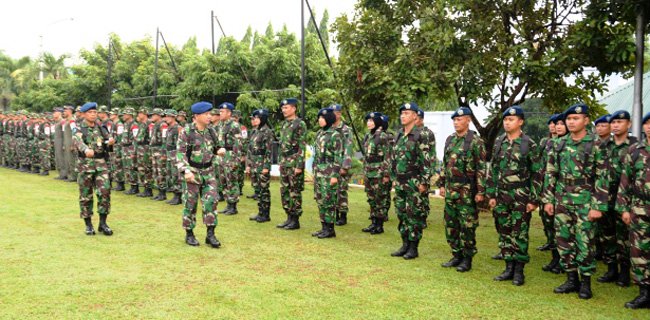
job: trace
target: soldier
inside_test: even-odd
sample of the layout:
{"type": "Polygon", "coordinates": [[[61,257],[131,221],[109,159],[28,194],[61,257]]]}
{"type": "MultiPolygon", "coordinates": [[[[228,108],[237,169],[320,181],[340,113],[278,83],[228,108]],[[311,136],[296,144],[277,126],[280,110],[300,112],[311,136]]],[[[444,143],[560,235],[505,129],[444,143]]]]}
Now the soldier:
{"type": "Polygon", "coordinates": [[[55,165],[58,172],[58,176],[54,179],[59,180],[65,180],[67,177],[67,168],[64,164],[63,134],[63,129],[64,121],[62,115],[64,110],[60,107],[56,107],[58,108],[54,108],[53,117],[52,121],[54,125],[53,138],[54,136],[54,149],[55,165]]]}
{"type": "MultiPolygon", "coordinates": [[[[385,221],[389,221],[389,211],[391,204],[391,192],[393,183],[392,180],[387,184],[382,184],[382,192],[388,195],[388,197],[383,198],[383,201],[381,205],[381,209],[385,217],[385,221]]],[[[382,129],[387,136],[388,146],[389,144],[389,149],[392,153],[395,139],[395,136],[393,132],[389,130],[390,117],[388,115],[382,114],[382,129]]]]}
{"type": "Polygon", "coordinates": [[[257,200],[258,202],[258,214],[249,219],[262,223],[270,221],[270,211],[271,201],[269,188],[270,184],[271,156],[272,145],[275,138],[274,134],[268,123],[268,110],[263,109],[253,111],[251,123],[256,129],[250,139],[250,161],[246,170],[250,175],[251,181],[255,181],[255,194],[259,195],[257,200]]]}
{"type": "MultiPolygon", "coordinates": [[[[549,117],[547,122],[547,126],[549,130],[548,136],[544,137],[540,140],[539,146],[540,150],[540,160],[542,163],[546,163],[546,157],[551,147],[549,147],[552,143],[552,139],[556,137],[555,120],[558,114],[554,114],[549,117]]],[[[553,224],[553,220],[546,215],[543,210],[543,203],[539,209],[540,217],[542,221],[544,229],[544,233],[546,237],[546,242],[542,245],[536,248],[539,251],[547,251],[552,249],[554,245],[554,239],[553,235],[554,233],[553,224]]],[[[545,165],[542,165],[542,177],[545,173],[545,165]]]]}
{"type": "Polygon", "coordinates": [[[22,160],[24,165],[26,168],[26,172],[31,173],[38,173],[39,169],[38,164],[37,155],[35,151],[37,130],[36,124],[37,124],[36,114],[32,113],[29,113],[27,123],[26,121],[25,134],[26,137],[25,142],[25,156],[22,160]]]}
{"type": "Polygon", "coordinates": [[[563,293],[578,292],[581,299],[588,299],[592,298],[591,283],[591,278],[596,266],[594,255],[594,225],[603,213],[597,210],[592,198],[597,166],[603,164],[599,156],[598,147],[595,137],[587,133],[586,127],[589,122],[588,111],[588,106],[580,103],[572,106],[564,112],[566,123],[570,134],[563,138],[559,139],[555,147],[555,154],[548,158],[545,181],[546,186],[542,200],[545,204],[545,212],[555,217],[556,239],[562,268],[567,274],[567,282],[554,289],[554,293],[563,293]]]}
{"type": "Polygon", "coordinates": [[[122,166],[123,158],[122,137],[125,132],[124,124],[119,117],[123,115],[122,111],[117,108],[113,108],[109,113],[109,115],[112,125],[110,133],[115,141],[112,152],[109,152],[109,158],[111,166],[111,172],[113,175],[112,181],[116,182],[116,186],[112,190],[119,191],[125,191],[125,186],[124,171],[122,166]]]}
{"type": "Polygon", "coordinates": [[[163,121],[163,110],[159,108],[154,108],[152,119],[154,124],[150,142],[150,148],[152,163],[152,174],[155,181],[155,184],[158,189],[159,193],[153,200],[160,201],[167,200],[166,194],[167,190],[167,182],[166,180],[168,175],[167,168],[167,154],[164,146],[168,131],[168,127],[167,122],[163,121]]]}
{"type": "MultiPolygon", "coordinates": [[[[610,228],[609,224],[614,221],[608,221],[606,214],[605,219],[601,219],[595,226],[594,234],[595,244],[595,260],[603,260],[604,248],[606,240],[604,238],[603,233],[602,235],[603,228],[610,228]]],[[[610,113],[597,118],[594,122],[595,132],[599,139],[598,143],[601,144],[606,145],[610,142],[611,134],[611,130],[609,122],[610,113]]]]}
{"type": "MultiPolygon", "coordinates": [[[[249,168],[257,166],[254,162],[254,157],[252,149],[254,146],[255,135],[257,134],[258,129],[259,121],[256,121],[256,114],[260,109],[253,111],[250,118],[251,120],[252,129],[248,135],[249,142],[246,147],[246,169],[245,173],[249,175],[252,187],[254,191],[252,195],[247,195],[246,198],[250,199],[254,199],[255,201],[259,201],[259,196],[258,192],[259,187],[257,179],[255,172],[251,172],[249,168]]],[[[258,215],[250,217],[250,220],[256,220],[258,215]]]]}
{"type": "Polygon", "coordinates": [[[76,157],[76,153],[73,153],[74,150],[72,144],[72,132],[73,128],[76,129],[76,122],[74,118],[73,113],[74,108],[70,105],[66,105],[64,108],[64,114],[63,112],[64,121],[62,125],[63,127],[63,137],[64,159],[64,165],[66,168],[67,175],[66,178],[68,182],[76,181],[75,176],[74,160],[72,159],[76,157]]]}
{"type": "MultiPolygon", "coordinates": [[[[223,191],[224,185],[220,181],[220,177],[225,174],[223,170],[224,169],[220,164],[219,157],[213,163],[215,174],[217,180],[218,200],[220,202],[225,201],[225,198],[223,196],[223,191]]],[[[210,127],[216,132],[220,131],[221,123],[221,119],[220,110],[217,108],[210,110],[211,116],[211,122],[210,127]]]]}
{"type": "Polygon", "coordinates": [[[148,120],[148,109],[144,107],[138,111],[135,130],[134,139],[134,143],[136,147],[136,162],[138,181],[138,185],[143,188],[143,191],[135,196],[142,197],[153,197],[152,188],[152,164],[149,144],[154,124],[148,120]]]}
{"type": "Polygon", "coordinates": [[[193,232],[196,222],[196,211],[199,197],[202,203],[203,221],[207,228],[206,243],[214,248],[218,248],[222,245],[215,236],[214,231],[217,224],[217,207],[216,180],[212,165],[215,158],[217,143],[216,134],[213,129],[209,127],[211,115],[212,104],[205,102],[196,102],[191,108],[194,118],[193,122],[180,131],[178,139],[177,152],[177,164],[179,172],[184,172],[183,189],[183,200],[185,205],[183,211],[183,227],[186,231],[186,243],[191,246],[198,246],[199,244],[193,232]]]}
{"type": "Polygon", "coordinates": [[[110,212],[110,185],[107,160],[108,152],[114,141],[105,129],[96,122],[97,118],[97,104],[93,102],[89,102],[84,104],[80,111],[86,113],[84,121],[80,123],[79,127],[74,130],[73,137],[73,145],[80,159],[78,163],[80,215],[84,220],[86,226],[85,235],[94,235],[95,231],[92,224],[93,206],[93,190],[97,198],[97,210],[100,216],[100,220],[98,231],[107,236],[113,235],[113,231],[106,223],[107,216],[110,212]]]}
{"type": "Polygon", "coordinates": [[[40,154],[41,158],[40,169],[41,170],[40,175],[45,176],[49,175],[50,166],[51,162],[50,156],[51,142],[50,137],[52,133],[50,123],[43,117],[40,123],[41,124],[37,124],[37,138],[38,144],[37,149],[40,154]]]}
{"type": "Polygon", "coordinates": [[[633,309],[644,308],[650,308],[650,249],[648,245],[650,241],[650,186],[648,182],[650,178],[650,113],[646,113],[642,120],[643,130],[645,134],[645,138],[630,147],[625,155],[621,165],[622,170],[620,183],[617,194],[616,211],[620,213],[622,221],[626,224],[629,231],[630,251],[630,259],[634,281],[639,287],[639,295],[634,299],[626,303],[624,307],[633,309]]]}
{"type": "Polygon", "coordinates": [[[367,127],[369,131],[364,138],[364,157],[365,189],[367,196],[367,200],[370,207],[370,218],[372,222],[368,227],[362,229],[363,232],[368,232],[371,234],[380,234],[384,232],[383,225],[386,220],[386,216],[387,210],[384,210],[383,206],[385,202],[384,198],[390,197],[390,189],[385,187],[390,181],[391,150],[388,139],[388,135],[384,131],[383,127],[382,115],[378,112],[370,112],[365,117],[367,127]]]}
{"type": "Polygon", "coordinates": [[[167,131],[167,135],[165,139],[164,146],[167,156],[167,185],[168,191],[174,194],[173,198],[165,203],[172,205],[177,205],[181,204],[181,194],[180,177],[177,165],[176,156],[177,142],[179,131],[183,129],[176,121],[177,113],[175,109],[167,109],[164,114],[165,116],[164,120],[167,124],[168,128],[167,131]]]}
{"type": "MultiPolygon", "coordinates": [[[[248,147],[248,130],[245,125],[240,122],[241,118],[241,110],[233,110],[233,121],[240,125],[241,131],[241,138],[242,150],[243,150],[242,154],[241,163],[246,163],[246,155],[245,151],[248,147]]],[[[243,195],[243,189],[245,178],[245,165],[240,165],[237,174],[238,179],[239,183],[239,196],[243,195]]]]}
{"type": "Polygon", "coordinates": [[[528,234],[532,212],[537,209],[537,204],[543,181],[539,150],[535,142],[520,130],[525,121],[523,109],[518,106],[511,106],[503,114],[503,125],[505,133],[497,138],[493,149],[490,173],[487,179],[486,196],[496,218],[499,237],[499,246],[506,264],[505,271],[493,279],[497,281],[511,280],[514,285],[521,286],[525,283],[524,266],[530,259],[528,249],[529,239],[528,234]]]}
{"type": "Polygon", "coordinates": [[[228,215],[233,215],[238,213],[237,208],[240,193],[238,172],[241,165],[244,152],[242,145],[241,129],[238,123],[231,119],[232,113],[235,108],[233,104],[226,102],[219,106],[220,112],[221,124],[217,132],[218,146],[217,159],[222,169],[222,173],[219,177],[220,183],[223,187],[224,196],[227,203],[227,208],[219,212],[228,215]]]}
{"type": "Polygon", "coordinates": [[[125,107],[122,118],[124,126],[124,132],[121,139],[121,145],[123,154],[122,157],[122,166],[124,171],[125,183],[131,184],[131,188],[124,193],[127,195],[135,195],[139,193],[137,170],[137,160],[136,145],[134,139],[139,133],[138,123],[134,121],[135,110],[130,107],[125,107]]]}
{"type": "Polygon", "coordinates": [[[350,176],[348,173],[352,166],[353,146],[352,133],[350,129],[342,120],[342,106],[338,104],[334,104],[329,107],[333,109],[336,117],[336,122],[333,127],[341,134],[344,140],[345,157],[341,167],[340,180],[338,184],[338,204],[336,208],[336,225],[341,226],[347,224],[348,204],[348,192],[350,176]]]}
{"type": "Polygon", "coordinates": [[[187,123],[187,115],[185,111],[179,111],[177,116],[176,119],[180,127],[185,127],[187,123]]]}
{"type": "MultiPolygon", "coordinates": [[[[434,133],[430,129],[424,125],[424,117],[425,115],[423,110],[419,109],[417,113],[418,117],[416,121],[416,125],[420,130],[420,135],[422,136],[423,142],[427,144],[429,152],[428,157],[432,163],[428,167],[430,171],[429,173],[429,177],[432,178],[436,175],[436,171],[438,162],[436,155],[436,142],[434,133]]],[[[428,195],[429,191],[427,189],[427,195],[420,204],[423,205],[421,210],[425,215],[425,225],[426,223],[426,219],[430,212],[430,204],[428,195]]],[[[427,186],[431,186],[430,182],[427,186]]]]}
{"type": "Polygon", "coordinates": [[[302,192],[304,189],[304,177],[306,138],[306,124],[296,115],[298,99],[292,98],[282,100],[280,104],[281,110],[285,120],[283,123],[280,131],[278,161],[280,165],[281,184],[280,189],[282,205],[287,216],[287,220],[275,227],[282,228],[286,230],[295,230],[300,228],[299,220],[302,213],[302,192]]]}
{"type": "MultiPolygon", "coordinates": [[[[630,115],[627,111],[621,110],[607,116],[608,127],[615,134],[611,138],[608,133],[606,138],[601,141],[599,150],[602,152],[601,156],[604,160],[606,170],[598,173],[595,188],[596,197],[601,205],[597,208],[604,213],[603,217],[598,221],[600,236],[598,240],[602,241],[603,261],[608,267],[608,271],[596,281],[604,283],[613,282],[622,287],[630,286],[630,255],[629,232],[627,227],[620,218],[615,209],[617,194],[623,169],[622,163],[630,147],[637,142],[636,137],[628,136],[628,131],[631,126],[630,115]]],[[[602,123],[598,122],[596,126],[597,133],[602,123]]]]}
{"type": "Polygon", "coordinates": [[[460,107],[451,115],[455,132],[447,138],[445,144],[443,161],[438,185],[440,189],[440,195],[445,198],[444,218],[445,222],[445,230],[447,241],[451,248],[453,256],[451,260],[441,265],[444,267],[456,267],[457,272],[466,272],[471,270],[473,256],[477,253],[475,229],[479,226],[478,213],[478,204],[484,200],[485,191],[486,157],[484,143],[477,133],[469,129],[472,113],[468,107],[460,107]]]}

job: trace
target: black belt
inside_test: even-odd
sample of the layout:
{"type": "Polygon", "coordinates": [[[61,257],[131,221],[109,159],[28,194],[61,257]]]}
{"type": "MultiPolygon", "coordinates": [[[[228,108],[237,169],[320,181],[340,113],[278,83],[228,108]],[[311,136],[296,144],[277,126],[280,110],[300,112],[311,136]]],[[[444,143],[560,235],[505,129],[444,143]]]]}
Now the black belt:
{"type": "Polygon", "coordinates": [[[400,174],[396,174],[396,180],[400,183],[405,183],[410,179],[418,175],[419,173],[416,174],[415,172],[410,172],[408,173],[400,174]]]}
{"type": "Polygon", "coordinates": [[[162,145],[162,143],[157,143],[155,144],[150,144],[150,146],[157,147],[163,146],[162,145]]]}
{"type": "Polygon", "coordinates": [[[447,179],[447,180],[452,183],[461,183],[465,184],[474,183],[475,179],[472,177],[468,177],[464,176],[462,177],[454,176],[447,179]]]}
{"type": "Polygon", "coordinates": [[[369,156],[367,157],[366,158],[366,163],[380,163],[384,161],[384,158],[379,156],[369,156]]]}
{"type": "Polygon", "coordinates": [[[287,151],[283,152],[282,153],[283,156],[287,157],[295,154],[299,152],[300,150],[301,149],[297,146],[295,146],[295,147],[287,151]]]}
{"type": "Polygon", "coordinates": [[[523,188],[526,188],[530,186],[530,185],[529,181],[520,181],[518,182],[504,183],[502,189],[507,190],[523,188]]]}
{"type": "MultiPolygon", "coordinates": [[[[103,152],[101,153],[95,153],[91,159],[101,159],[105,158],[107,154],[103,152]]],[[[86,157],[85,153],[79,152],[78,153],[78,157],[81,158],[89,158],[87,157],[86,157]]]]}
{"type": "Polygon", "coordinates": [[[204,163],[200,163],[194,162],[193,161],[188,159],[188,162],[190,165],[191,166],[198,169],[204,169],[209,168],[213,165],[212,164],[211,162],[204,163]]]}

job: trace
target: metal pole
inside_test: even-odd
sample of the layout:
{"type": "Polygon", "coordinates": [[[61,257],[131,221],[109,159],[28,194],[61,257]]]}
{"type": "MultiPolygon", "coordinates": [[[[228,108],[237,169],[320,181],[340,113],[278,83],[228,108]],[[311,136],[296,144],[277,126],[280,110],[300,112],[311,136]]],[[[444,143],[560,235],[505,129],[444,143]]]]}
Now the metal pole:
{"type": "Polygon", "coordinates": [[[211,30],[212,48],[212,53],[214,56],[215,52],[215,46],[214,29],[214,12],[212,9],[211,14],[211,30]]]}
{"type": "Polygon", "coordinates": [[[636,62],[634,78],[634,95],[632,113],[633,120],[632,123],[632,134],[640,138],[641,136],[641,120],[643,116],[643,103],[642,99],[643,87],[643,76],[644,54],[645,15],[643,6],[640,3],[637,7],[637,22],[635,39],[636,37],[636,62]]]}
{"type": "Polygon", "coordinates": [[[159,51],[159,34],[160,36],[159,28],[157,28],[156,35],[156,44],[155,58],[154,69],[153,90],[153,106],[151,107],[156,107],[157,86],[157,71],[158,67],[159,51]]]}
{"type": "Polygon", "coordinates": [[[304,13],[304,7],[305,1],[301,0],[301,118],[305,118],[305,34],[304,13]]]}
{"type": "Polygon", "coordinates": [[[107,106],[110,111],[111,109],[111,105],[112,89],[113,91],[112,84],[112,63],[113,65],[112,53],[113,49],[112,48],[112,41],[113,40],[109,39],[108,53],[107,60],[107,90],[108,88],[107,97],[107,106]]]}

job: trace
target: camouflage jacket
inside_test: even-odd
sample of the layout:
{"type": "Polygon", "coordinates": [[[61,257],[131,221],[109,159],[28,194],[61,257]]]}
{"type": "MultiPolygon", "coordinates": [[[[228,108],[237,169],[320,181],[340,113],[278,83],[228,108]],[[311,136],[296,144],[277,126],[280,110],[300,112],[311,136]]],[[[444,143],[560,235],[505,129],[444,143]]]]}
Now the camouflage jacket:
{"type": "Polygon", "coordinates": [[[544,165],[540,160],[540,149],[535,142],[523,133],[523,134],[510,142],[505,134],[497,138],[493,149],[492,162],[487,180],[486,191],[486,197],[494,199],[504,199],[522,201],[529,203],[538,203],[539,195],[541,191],[544,177],[542,173],[542,168],[544,165]],[[496,145],[501,142],[500,146],[496,145]]]}
{"type": "Polygon", "coordinates": [[[179,135],[179,132],[183,130],[183,126],[182,128],[178,123],[176,123],[170,126],[169,126],[167,130],[168,130],[164,143],[165,149],[168,151],[175,151],[177,148],[177,143],[179,135]]]}
{"type": "Polygon", "coordinates": [[[391,154],[391,178],[401,184],[406,184],[408,180],[416,180],[418,185],[423,185],[428,186],[430,182],[430,167],[432,163],[430,157],[429,145],[421,134],[421,128],[414,127],[407,135],[403,129],[400,130],[395,138],[393,151],[391,154]]]}
{"type": "Polygon", "coordinates": [[[296,118],[290,121],[285,120],[282,125],[279,138],[279,149],[278,162],[282,167],[304,169],[305,165],[306,132],[307,131],[305,123],[300,118],[296,118]]]}
{"type": "Polygon", "coordinates": [[[107,163],[105,159],[106,155],[109,151],[109,147],[106,143],[109,137],[108,132],[98,123],[91,127],[85,121],[81,121],[78,125],[73,134],[72,140],[74,149],[77,151],[78,160],[77,167],[78,172],[100,172],[108,170],[107,163]],[[87,149],[93,150],[95,154],[93,158],[86,158],[85,153],[87,149]]]}
{"type": "Polygon", "coordinates": [[[344,170],[349,170],[352,166],[353,146],[353,136],[350,127],[343,122],[339,122],[341,123],[337,126],[335,128],[340,134],[343,138],[344,149],[345,151],[344,160],[341,168],[344,170]]]}
{"type": "Polygon", "coordinates": [[[124,130],[125,130],[122,136],[122,146],[133,146],[134,144],[134,138],[136,134],[137,134],[139,129],[138,128],[137,122],[133,121],[129,121],[124,123],[124,130]]]}
{"type": "Polygon", "coordinates": [[[553,156],[549,156],[547,163],[542,202],[556,205],[559,201],[567,205],[588,205],[594,208],[595,204],[593,185],[595,180],[598,166],[604,163],[600,157],[598,149],[598,144],[593,135],[588,134],[579,141],[574,141],[570,134],[557,139],[554,147],[555,149],[553,156]]]}
{"type": "Polygon", "coordinates": [[[314,148],[315,152],[313,166],[312,166],[315,178],[340,178],[340,170],[345,157],[344,137],[343,137],[338,129],[331,127],[326,130],[319,130],[316,137],[314,148]]]}
{"type": "Polygon", "coordinates": [[[646,139],[630,146],[622,162],[622,170],[620,184],[618,190],[616,205],[615,209],[620,213],[625,212],[632,212],[633,207],[642,207],[646,210],[634,210],[635,215],[646,215],[650,214],[647,209],[650,204],[650,145],[646,139]]]}
{"type": "Polygon", "coordinates": [[[473,194],[480,195],[485,195],[486,177],[486,154],[484,142],[474,131],[469,131],[465,135],[459,136],[456,132],[449,136],[446,140],[442,166],[439,179],[437,185],[446,189],[446,198],[452,200],[459,199],[465,195],[468,196],[473,194]],[[471,134],[471,140],[466,141],[471,134]]]}
{"type": "Polygon", "coordinates": [[[224,161],[230,161],[238,163],[244,154],[244,151],[242,143],[241,128],[239,124],[231,119],[225,121],[221,121],[217,131],[217,147],[226,149],[226,154],[223,158],[224,161]]]}
{"type": "Polygon", "coordinates": [[[114,138],[116,142],[116,146],[121,146],[122,142],[122,138],[126,130],[125,129],[124,123],[120,120],[113,124],[114,129],[111,133],[112,137],[114,138]]]}
{"type": "Polygon", "coordinates": [[[216,158],[217,144],[217,136],[213,128],[209,127],[201,131],[197,129],[195,124],[191,123],[186,126],[179,133],[177,143],[177,167],[182,174],[186,169],[196,173],[198,169],[211,167],[214,159],[216,158]]]}
{"type": "Polygon", "coordinates": [[[595,197],[598,204],[597,209],[603,212],[610,210],[614,210],[623,167],[623,160],[628,152],[630,146],[637,142],[636,137],[629,137],[620,145],[616,144],[613,136],[605,140],[602,140],[599,147],[600,157],[604,160],[604,165],[598,169],[594,186],[595,197]]]}
{"type": "Polygon", "coordinates": [[[391,151],[389,137],[381,128],[377,128],[374,133],[368,133],[364,138],[363,147],[364,145],[364,170],[366,178],[375,178],[390,177],[391,166],[391,151]]]}
{"type": "Polygon", "coordinates": [[[430,169],[430,174],[432,178],[435,175],[438,169],[438,163],[436,153],[436,142],[434,133],[426,126],[421,126],[421,134],[424,140],[429,146],[429,153],[428,157],[432,163],[429,167],[430,169]]]}
{"type": "Polygon", "coordinates": [[[151,135],[153,132],[153,123],[147,120],[148,121],[142,122],[134,121],[132,128],[135,127],[135,130],[133,130],[134,141],[134,145],[139,146],[148,146],[150,141],[151,135]]]}
{"type": "Polygon", "coordinates": [[[249,163],[248,165],[253,171],[260,172],[264,169],[271,170],[271,153],[273,142],[275,138],[273,131],[266,125],[261,128],[253,130],[250,135],[249,154],[249,163]]]}
{"type": "Polygon", "coordinates": [[[150,138],[150,146],[158,148],[161,148],[165,143],[166,137],[168,133],[168,126],[166,122],[162,120],[158,121],[160,122],[154,123],[154,124],[151,137],[150,138]]]}

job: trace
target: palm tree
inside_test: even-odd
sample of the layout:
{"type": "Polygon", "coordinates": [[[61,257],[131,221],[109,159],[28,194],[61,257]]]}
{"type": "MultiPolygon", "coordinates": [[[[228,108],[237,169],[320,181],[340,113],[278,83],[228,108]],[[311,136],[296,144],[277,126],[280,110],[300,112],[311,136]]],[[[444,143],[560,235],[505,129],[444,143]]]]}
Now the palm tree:
{"type": "Polygon", "coordinates": [[[65,60],[71,56],[64,54],[57,58],[53,54],[45,52],[41,58],[42,66],[42,70],[44,74],[44,77],[51,77],[56,80],[64,78],[68,75],[68,69],[65,65],[65,60]]]}

